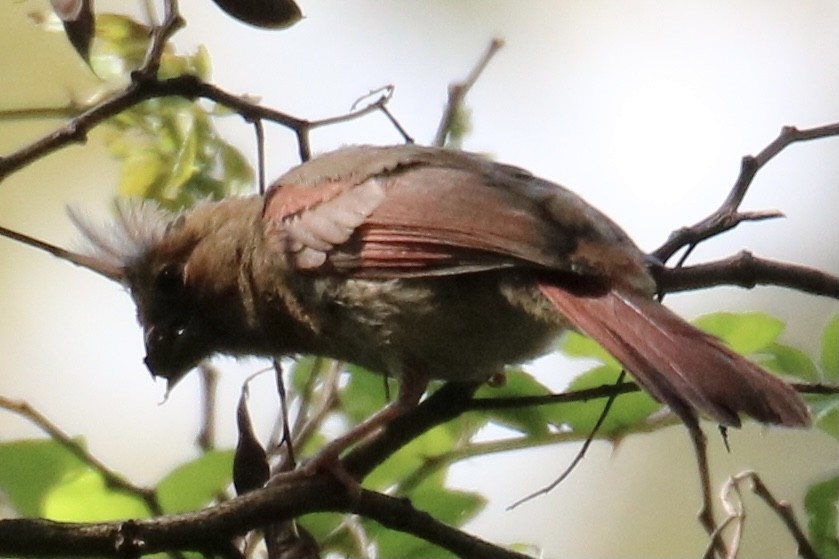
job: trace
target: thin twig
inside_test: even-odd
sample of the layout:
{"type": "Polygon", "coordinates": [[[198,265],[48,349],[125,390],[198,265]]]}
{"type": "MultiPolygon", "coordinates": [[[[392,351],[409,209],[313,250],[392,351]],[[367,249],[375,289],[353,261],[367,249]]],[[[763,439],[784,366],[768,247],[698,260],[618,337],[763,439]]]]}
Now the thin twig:
{"type": "Polygon", "coordinates": [[[202,393],[202,418],[200,431],[196,439],[197,444],[200,449],[205,452],[211,450],[215,447],[215,408],[218,380],[218,371],[206,360],[199,365],[198,370],[200,374],[202,393]]]}
{"type": "Polygon", "coordinates": [[[79,106],[72,103],[62,107],[53,107],[31,108],[14,109],[0,110],[0,121],[42,120],[49,119],[63,119],[77,116],[83,109],[79,106]]]}
{"type": "Polygon", "coordinates": [[[143,62],[140,67],[132,73],[132,82],[145,81],[154,79],[160,66],[160,60],[167,42],[185,23],[179,12],[177,0],[164,0],[164,18],[161,24],[152,28],[152,37],[143,62]]]}
{"type": "Polygon", "coordinates": [[[0,395],[0,407],[16,414],[30,421],[85,464],[102,475],[107,486],[136,496],[143,500],[154,515],[164,514],[154,490],[133,484],[120,474],[107,466],[92,454],[81,444],[66,433],[44,415],[25,401],[16,401],[0,395]]]}
{"type": "Polygon", "coordinates": [[[761,212],[738,212],[739,208],[757,172],[785,148],[793,143],[835,136],[839,135],[839,123],[801,130],[791,126],[784,127],[777,138],[763,149],[757,156],[746,156],[742,159],[740,173],[728,195],[719,208],[709,216],[693,225],[674,231],[666,242],[651,254],[658,260],[663,263],[670,259],[681,248],[697,244],[709,238],[736,227],[740,222],[766,219],[781,216],[780,212],[771,211],[761,212]]]}
{"type": "Polygon", "coordinates": [[[818,559],[818,555],[812,546],[798,523],[791,506],[789,502],[777,500],[756,472],[752,473],[750,477],[753,483],[753,491],[759,497],[775,512],[784,523],[790,533],[794,538],[798,547],[798,552],[800,556],[806,559],[818,559]]]}
{"type": "Polygon", "coordinates": [[[318,371],[320,371],[325,358],[316,356],[313,360],[311,367],[311,371],[302,390],[298,393],[299,402],[298,409],[292,429],[293,436],[296,440],[300,431],[306,421],[315,391],[319,375],[318,371]]]}
{"type": "Polygon", "coordinates": [[[559,393],[534,396],[492,397],[472,398],[466,407],[470,410],[487,410],[516,408],[572,402],[583,402],[600,398],[607,398],[622,394],[641,391],[639,387],[633,382],[627,382],[617,385],[612,383],[590,388],[559,393]]]}
{"type": "Polygon", "coordinates": [[[328,415],[338,404],[338,384],[340,373],[344,366],[343,362],[332,360],[326,360],[328,367],[323,384],[320,390],[320,398],[312,414],[305,417],[305,420],[299,428],[294,430],[293,435],[294,447],[303,448],[308,441],[320,428],[328,415]]]}
{"type": "Polygon", "coordinates": [[[707,453],[707,440],[696,416],[690,409],[687,413],[678,414],[688,430],[695,455],[699,477],[702,500],[702,505],[697,515],[699,521],[709,536],[710,542],[704,558],[709,559],[713,557],[714,552],[718,553],[720,557],[724,558],[728,557],[728,548],[717,527],[714,511],[714,501],[712,495],[709,464],[707,453]]]}
{"type": "MultiPolygon", "coordinates": [[[[512,510],[525,503],[539,496],[547,494],[555,488],[568,477],[582,460],[602,425],[607,417],[618,394],[612,394],[607,400],[593,427],[586,437],[583,444],[571,462],[559,476],[546,486],[523,497],[507,507],[507,511],[512,510]]],[[[618,386],[622,384],[626,375],[626,371],[622,370],[619,375],[614,384],[618,386]]]]}
{"type": "Polygon", "coordinates": [[[736,522],[738,533],[736,539],[739,538],[746,515],[740,490],[740,484],[745,481],[750,481],[753,493],[763,500],[772,511],[781,519],[796,542],[799,556],[805,559],[818,559],[818,555],[799,524],[789,502],[778,500],[772,493],[756,472],[747,470],[729,478],[724,485],[720,496],[723,504],[728,514],[728,521],[736,522]],[[732,499],[733,495],[738,496],[736,501],[732,499]]]}
{"type": "Polygon", "coordinates": [[[459,112],[462,110],[465,98],[496,53],[504,46],[504,41],[499,38],[493,38],[482,57],[463,81],[450,84],[448,92],[448,101],[433,141],[433,145],[440,147],[444,146],[459,112]]]}
{"type": "Polygon", "coordinates": [[[189,99],[206,98],[237,112],[245,121],[267,120],[286,127],[296,132],[300,142],[301,158],[306,159],[310,153],[307,141],[308,130],[358,118],[379,110],[381,105],[386,102],[386,98],[353,112],[324,119],[309,121],[251,102],[245,97],[232,94],[212,84],[191,75],[184,75],[162,81],[152,78],[133,82],[126,89],[116,93],[107,99],[85,110],[51,133],[8,155],[0,158],[0,182],[9,175],[39,159],[68,145],[85,141],[90,130],[110,118],[144,101],[155,98],[177,96],[189,99]]]}
{"type": "Polygon", "coordinates": [[[266,191],[265,164],[265,138],[263,122],[260,118],[253,121],[253,122],[257,146],[257,165],[258,187],[258,192],[260,195],[264,195],[266,191]]]}
{"type": "MultiPolygon", "coordinates": [[[[605,384],[595,387],[553,394],[547,394],[535,396],[489,397],[474,398],[465,405],[467,410],[481,410],[506,409],[574,402],[585,402],[593,399],[606,398],[616,395],[642,391],[634,382],[625,382],[619,385],[611,384],[605,384]]],[[[801,394],[839,394],[839,386],[820,383],[790,383],[801,394]]]]}
{"type": "Polygon", "coordinates": [[[295,469],[297,462],[294,449],[294,444],[291,432],[289,414],[288,397],[283,376],[283,369],[280,360],[275,358],[272,363],[275,373],[275,382],[277,389],[281,412],[282,434],[279,444],[285,443],[285,447],[287,451],[287,461],[283,465],[283,469],[295,469]]]}
{"type": "Polygon", "coordinates": [[[351,107],[350,111],[342,115],[312,121],[308,123],[310,128],[315,128],[329,126],[345,122],[380,110],[388,104],[394,94],[395,88],[389,85],[378,89],[363,97],[355,101],[351,107]],[[366,99],[375,94],[379,96],[369,103],[358,108],[361,100],[366,99]]]}

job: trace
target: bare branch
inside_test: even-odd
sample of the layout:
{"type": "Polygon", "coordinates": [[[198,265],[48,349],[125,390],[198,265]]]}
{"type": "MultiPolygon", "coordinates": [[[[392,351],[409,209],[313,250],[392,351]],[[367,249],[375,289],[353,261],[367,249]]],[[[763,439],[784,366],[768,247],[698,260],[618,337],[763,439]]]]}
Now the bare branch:
{"type": "Polygon", "coordinates": [[[651,254],[662,263],[670,259],[677,251],[686,246],[693,246],[705,240],[735,227],[741,222],[776,217],[781,214],[772,212],[754,212],[742,213],[738,210],[757,172],[786,147],[797,142],[830,137],[839,135],[839,123],[814,128],[801,130],[790,126],[784,127],[778,137],[756,156],[746,156],[742,159],[740,173],[733,187],[720,207],[706,218],[691,226],[674,231],[666,242],[651,254]]]}
{"type": "Polygon", "coordinates": [[[245,96],[236,96],[194,76],[186,75],[165,80],[150,79],[135,82],[106,100],[87,109],[53,132],[9,155],[0,158],[0,182],[9,175],[46,155],[73,143],[84,143],[89,131],[106,120],[144,101],[155,98],[177,96],[189,99],[204,98],[218,103],[236,112],[246,121],[267,120],[294,130],[300,142],[301,158],[306,159],[309,154],[307,135],[310,129],[355,119],[379,110],[387,101],[387,97],[353,112],[321,120],[309,121],[251,102],[245,96]]]}
{"type": "MultiPolygon", "coordinates": [[[[600,428],[607,417],[612,406],[617,397],[617,394],[609,397],[590,432],[586,437],[583,444],[572,461],[560,475],[549,484],[519,499],[506,508],[508,511],[516,508],[522,504],[542,495],[549,493],[567,478],[585,456],[589,447],[595,438],[600,428]]],[[[627,373],[622,369],[614,384],[616,386],[622,384],[627,373]]]]}
{"type": "Polygon", "coordinates": [[[470,558],[468,557],[491,559],[530,559],[526,555],[491,544],[457,529],[441,524],[430,515],[417,510],[411,505],[410,501],[363,489],[354,512],[373,519],[387,527],[414,535],[450,551],[459,557],[470,558]]]}
{"type": "Polygon", "coordinates": [[[132,73],[132,82],[151,80],[155,77],[159,68],[161,56],[167,42],[185,23],[179,12],[177,0],[165,0],[164,5],[164,21],[158,26],[153,27],[151,41],[144,60],[140,68],[132,73]]]}
{"type": "Polygon", "coordinates": [[[736,527],[735,542],[739,544],[746,514],[739,485],[745,481],[750,481],[752,485],[752,491],[766,503],[769,507],[783,522],[789,532],[796,542],[799,556],[805,559],[818,559],[818,555],[801,528],[796,518],[789,502],[778,500],[771,492],[756,472],[748,470],[740,473],[728,479],[721,492],[721,499],[729,517],[723,522],[723,526],[734,522],[736,527]]]}
{"type": "Polygon", "coordinates": [[[474,558],[525,559],[524,555],[501,548],[441,523],[429,515],[414,508],[407,501],[362,489],[358,493],[350,491],[328,475],[292,476],[283,483],[250,492],[210,508],[196,512],[142,520],[83,524],[55,522],[37,519],[0,519],[0,554],[6,556],[91,555],[120,558],[130,551],[132,555],[149,554],[176,549],[211,553],[228,549],[228,541],[257,527],[290,519],[313,512],[343,512],[359,514],[373,519],[388,527],[416,535],[461,557],[474,558]]]}
{"type": "Polygon", "coordinates": [[[443,147],[451,131],[452,126],[456,119],[458,112],[462,110],[465,98],[495,54],[504,46],[504,41],[499,38],[493,38],[484,54],[469,74],[463,81],[450,84],[448,92],[448,102],[433,141],[433,145],[443,147]]]}
{"type": "Polygon", "coordinates": [[[758,496],[780,517],[795,540],[798,547],[798,552],[800,556],[806,559],[818,559],[818,555],[813,548],[797,521],[791,506],[789,502],[777,500],[761,479],[755,472],[750,475],[752,480],[754,493],[758,496]]]}
{"type": "Polygon", "coordinates": [[[839,277],[808,267],[760,258],[745,250],[726,259],[682,268],[660,268],[655,270],[657,283],[661,292],[674,292],[687,291],[723,285],[732,285],[750,289],[758,285],[773,285],[791,288],[802,292],[839,299],[839,277]]]}

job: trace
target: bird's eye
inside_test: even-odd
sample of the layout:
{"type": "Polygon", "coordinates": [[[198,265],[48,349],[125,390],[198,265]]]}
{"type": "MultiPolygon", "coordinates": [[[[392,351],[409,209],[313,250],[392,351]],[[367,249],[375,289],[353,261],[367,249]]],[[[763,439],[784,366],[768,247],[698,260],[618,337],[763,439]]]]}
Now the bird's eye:
{"type": "Polygon", "coordinates": [[[168,295],[175,295],[179,294],[183,287],[184,283],[182,268],[180,265],[173,264],[169,264],[160,269],[155,279],[155,288],[161,293],[168,295]]]}

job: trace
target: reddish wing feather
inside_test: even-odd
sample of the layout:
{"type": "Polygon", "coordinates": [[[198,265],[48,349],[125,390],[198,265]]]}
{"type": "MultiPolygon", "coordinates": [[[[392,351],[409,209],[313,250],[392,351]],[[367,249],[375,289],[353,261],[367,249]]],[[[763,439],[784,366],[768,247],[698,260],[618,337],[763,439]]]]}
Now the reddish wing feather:
{"type": "Polygon", "coordinates": [[[270,191],[265,212],[266,218],[281,223],[289,251],[298,255],[297,264],[304,269],[324,268],[360,276],[415,275],[423,270],[429,273],[450,273],[510,266],[517,263],[557,269],[570,269],[568,255],[575,244],[571,236],[561,236],[561,229],[528,198],[510,190],[486,185],[479,174],[457,169],[420,166],[381,178],[373,177],[356,184],[334,181],[311,185],[283,185],[270,191]],[[344,214],[348,206],[358,209],[351,215],[344,214]]]}
{"type": "Polygon", "coordinates": [[[291,184],[273,188],[268,195],[264,212],[264,216],[275,224],[277,233],[285,245],[284,249],[300,269],[313,270],[322,267],[335,247],[346,243],[358,228],[385,197],[385,192],[376,179],[371,179],[361,184],[345,181],[331,181],[312,186],[303,186],[291,184]]]}

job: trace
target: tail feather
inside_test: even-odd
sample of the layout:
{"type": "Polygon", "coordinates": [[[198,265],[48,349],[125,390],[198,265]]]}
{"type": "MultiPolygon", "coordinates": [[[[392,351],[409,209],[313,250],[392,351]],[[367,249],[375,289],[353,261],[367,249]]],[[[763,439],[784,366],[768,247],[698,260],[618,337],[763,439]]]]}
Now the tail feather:
{"type": "Polygon", "coordinates": [[[575,295],[554,285],[539,283],[540,290],[563,315],[579,330],[597,341],[627,368],[641,386],[683,418],[694,415],[696,409],[724,425],[740,426],[739,413],[745,413],[760,422],[801,428],[810,424],[810,415],[801,397],[792,387],[726,347],[716,338],[695,328],[659,303],[640,294],[629,294],[613,290],[601,295],[589,297],[575,295]]]}

